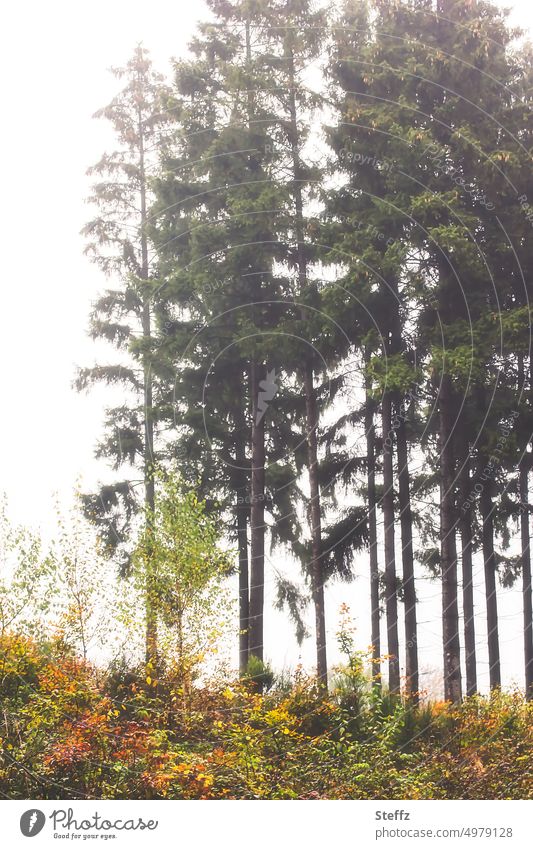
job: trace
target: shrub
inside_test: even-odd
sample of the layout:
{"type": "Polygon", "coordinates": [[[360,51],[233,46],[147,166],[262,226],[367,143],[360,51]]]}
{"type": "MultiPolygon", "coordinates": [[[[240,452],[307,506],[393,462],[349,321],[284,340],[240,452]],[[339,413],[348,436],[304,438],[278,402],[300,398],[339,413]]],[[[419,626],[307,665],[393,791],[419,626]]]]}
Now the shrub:
{"type": "Polygon", "coordinates": [[[289,687],[285,679],[283,689],[273,689],[273,673],[263,665],[251,665],[247,681],[218,681],[193,687],[186,702],[179,695],[179,681],[170,674],[163,675],[155,688],[147,685],[142,671],[118,664],[106,674],[76,657],[60,639],[39,643],[25,637],[6,635],[0,639],[0,688],[4,717],[0,751],[0,790],[8,798],[92,798],[257,799],[467,799],[532,798],[533,706],[516,693],[470,698],[457,707],[442,702],[416,709],[397,700],[369,698],[366,682],[343,677],[329,697],[315,681],[299,674],[289,687]]]}

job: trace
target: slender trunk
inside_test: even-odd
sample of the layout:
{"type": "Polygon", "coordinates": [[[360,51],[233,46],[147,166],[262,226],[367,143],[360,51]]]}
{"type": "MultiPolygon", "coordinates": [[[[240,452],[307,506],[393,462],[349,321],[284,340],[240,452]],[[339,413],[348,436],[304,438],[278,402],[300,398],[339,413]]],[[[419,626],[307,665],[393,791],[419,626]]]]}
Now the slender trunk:
{"type": "MultiPolygon", "coordinates": [[[[250,499],[246,447],[248,432],[243,405],[238,398],[234,419],[235,431],[235,459],[238,484],[237,485],[235,512],[237,531],[239,574],[239,668],[241,675],[246,671],[248,663],[249,621],[249,572],[248,549],[248,525],[250,509],[250,499]]],[[[240,387],[240,392],[244,392],[244,387],[240,387]]]]}
{"type": "Polygon", "coordinates": [[[386,618],[388,646],[389,691],[397,695],[400,691],[399,646],[398,633],[397,587],[395,552],[394,502],[391,405],[391,394],[385,391],[382,401],[383,464],[383,479],[384,489],[382,502],[383,508],[384,530],[385,580],[386,604],[386,618]]]}
{"type": "Polygon", "coordinates": [[[525,693],[528,700],[533,700],[533,617],[532,594],[531,561],[529,515],[529,473],[528,468],[529,455],[526,454],[525,460],[520,464],[520,501],[521,509],[520,518],[521,540],[522,582],[524,630],[525,693]]]}
{"type": "MultiPolygon", "coordinates": [[[[312,593],[315,610],[315,627],[317,667],[317,678],[322,685],[327,687],[327,659],[323,571],[322,567],[321,506],[318,473],[317,429],[318,419],[316,395],[313,383],[313,366],[311,361],[307,360],[303,370],[305,399],[306,403],[306,435],[310,492],[311,566],[312,593]]],[[[302,173],[299,150],[299,136],[295,90],[295,72],[293,51],[290,46],[286,51],[289,82],[289,105],[290,113],[289,132],[292,162],[293,192],[295,211],[295,231],[298,261],[299,292],[300,296],[304,295],[308,287],[308,273],[305,247],[302,180],[302,173]]],[[[308,318],[306,310],[302,310],[302,320],[308,318]]]]}
{"type": "MultiPolygon", "coordinates": [[[[483,488],[480,497],[480,506],[482,521],[482,546],[484,565],[486,601],[490,686],[491,690],[501,687],[501,677],[499,643],[497,599],[496,578],[496,566],[494,546],[493,510],[492,497],[492,483],[490,476],[483,484],[483,488]]],[[[486,465],[481,457],[482,468],[486,465]]]]}
{"type": "Polygon", "coordinates": [[[413,704],[417,705],[419,700],[419,682],[416,595],[414,568],[413,537],[411,500],[410,495],[410,476],[408,462],[408,452],[405,419],[403,409],[398,409],[398,426],[396,436],[398,468],[399,505],[402,548],[403,586],[405,616],[406,670],[406,694],[413,704]]]}
{"type": "Polygon", "coordinates": [[[184,610],[182,605],[178,602],[177,609],[177,645],[179,661],[179,668],[181,683],[182,706],[184,711],[187,711],[187,705],[189,692],[188,683],[188,677],[187,662],[185,658],[184,635],[184,610]]]}
{"type": "Polygon", "coordinates": [[[458,602],[456,531],[454,487],[455,483],[452,417],[452,390],[450,377],[444,373],[441,384],[439,402],[441,495],[440,524],[442,589],[443,657],[444,685],[444,698],[458,704],[462,697],[458,602]]]}
{"type": "Polygon", "coordinates": [[[316,399],[313,384],[312,367],[305,368],[304,380],[306,400],[308,461],[310,490],[310,507],[312,555],[311,572],[313,596],[315,611],[316,635],[317,675],[319,682],[327,688],[327,659],[325,618],[324,585],[322,570],[321,529],[320,496],[318,476],[317,443],[316,429],[317,423],[316,399]]]}
{"type": "Polygon", "coordinates": [[[251,543],[249,625],[249,642],[248,647],[249,655],[263,660],[264,638],[264,545],[265,531],[264,508],[265,470],[265,437],[264,418],[259,408],[259,385],[265,374],[264,368],[252,361],[251,372],[252,422],[251,492],[250,531],[251,543]]]}
{"type": "Polygon", "coordinates": [[[248,545],[247,510],[239,503],[237,509],[237,524],[239,567],[239,668],[241,675],[246,671],[248,663],[249,621],[249,578],[248,545]]]}
{"type": "Polygon", "coordinates": [[[366,438],[367,468],[367,492],[368,514],[370,582],[372,659],[372,677],[373,687],[377,692],[381,692],[381,674],[380,617],[380,597],[377,530],[376,492],[375,473],[376,475],[375,446],[374,406],[371,396],[371,381],[367,374],[366,381],[365,424],[366,438]]]}
{"type": "MultiPolygon", "coordinates": [[[[416,612],[416,599],[414,579],[414,563],[412,537],[412,522],[407,444],[403,411],[399,408],[393,423],[392,419],[394,394],[389,391],[385,396],[383,402],[383,422],[384,508],[387,600],[391,597],[391,592],[394,591],[394,614],[396,621],[396,647],[398,647],[397,625],[397,586],[395,570],[394,533],[394,496],[393,443],[395,438],[398,463],[398,490],[402,552],[402,565],[404,597],[404,610],[406,666],[406,694],[415,703],[418,698],[418,658],[416,612]],[[387,555],[387,549],[392,549],[392,565],[389,564],[391,557],[387,555]],[[385,512],[387,500],[391,501],[385,512]],[[387,571],[391,572],[387,579],[387,571]]],[[[392,275],[389,282],[391,296],[389,320],[389,349],[391,356],[403,351],[405,347],[402,335],[402,325],[399,307],[401,302],[397,277],[392,275]]],[[[397,662],[399,676],[399,655],[397,662]]],[[[389,655],[392,649],[389,642],[389,655]]]]}
{"type": "Polygon", "coordinates": [[[249,620],[249,578],[248,545],[247,510],[240,503],[237,507],[237,522],[239,565],[239,669],[241,674],[245,672],[248,664],[249,620]]]}
{"type": "MultiPolygon", "coordinates": [[[[254,656],[262,661],[264,652],[264,566],[265,532],[264,506],[265,490],[265,437],[264,410],[260,410],[259,404],[260,384],[265,379],[266,373],[264,366],[253,358],[251,365],[251,392],[252,414],[251,439],[251,496],[250,519],[250,577],[249,600],[249,632],[248,651],[249,657],[254,656]]],[[[255,103],[252,72],[252,56],[250,19],[245,20],[245,40],[247,75],[247,92],[248,130],[253,133],[255,116],[255,103]]],[[[251,153],[251,165],[255,166],[255,154],[251,153]]]]}
{"type": "MultiPolygon", "coordinates": [[[[157,589],[151,552],[152,525],[155,506],[154,457],[153,402],[152,372],[150,360],[147,353],[151,334],[151,302],[149,293],[143,292],[142,333],[145,345],[143,359],[144,445],[144,476],[145,502],[148,544],[147,550],[146,597],[146,664],[151,670],[156,670],[158,661],[157,656],[157,589]]],[[[146,231],[147,221],[146,184],[145,168],[144,133],[142,113],[139,107],[138,116],[140,182],[140,200],[141,220],[140,224],[141,254],[141,279],[147,282],[149,274],[148,253],[148,244],[146,231]]]]}
{"type": "Polygon", "coordinates": [[[241,675],[246,671],[248,663],[249,626],[249,573],[248,550],[248,524],[249,506],[247,501],[246,488],[241,488],[236,507],[238,547],[239,571],[239,668],[241,675]]]}
{"type": "Polygon", "coordinates": [[[461,505],[459,523],[461,539],[461,550],[463,597],[464,636],[466,676],[466,695],[471,696],[477,693],[477,672],[475,630],[475,622],[473,574],[472,513],[470,502],[472,491],[472,484],[470,474],[469,444],[463,424],[463,440],[461,457],[460,488],[460,499],[461,505]]]}
{"type": "MultiPolygon", "coordinates": [[[[519,468],[520,521],[521,543],[522,589],[523,602],[525,695],[527,700],[533,700],[533,614],[530,537],[529,473],[532,455],[527,451],[530,442],[528,438],[524,446],[519,468]]],[[[519,356],[519,389],[525,393],[526,389],[523,357],[519,356]]],[[[531,359],[530,357],[529,370],[529,390],[527,394],[530,401],[533,383],[531,359]]]]}

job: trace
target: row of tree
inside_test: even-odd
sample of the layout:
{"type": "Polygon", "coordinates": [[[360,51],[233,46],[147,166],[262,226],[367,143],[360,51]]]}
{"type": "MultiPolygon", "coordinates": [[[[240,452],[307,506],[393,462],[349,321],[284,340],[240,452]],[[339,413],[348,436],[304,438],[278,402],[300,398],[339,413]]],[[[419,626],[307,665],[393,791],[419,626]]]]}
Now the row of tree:
{"type": "MultiPolygon", "coordinates": [[[[389,690],[400,693],[399,605],[403,606],[406,696],[416,702],[419,693],[416,562],[441,580],[444,698],[456,701],[477,690],[473,560],[479,550],[484,566],[490,685],[501,686],[496,583],[522,580],[526,692],[533,694],[533,655],[529,481],[533,424],[529,293],[533,255],[529,246],[532,142],[530,50],[517,44],[503,12],[486,0],[353,0],[337,11],[315,8],[309,0],[209,0],[210,20],[199,26],[188,56],[175,62],[172,85],[155,73],[142,46],[121,72],[126,85],[101,115],[111,121],[120,146],[92,169],[97,216],[85,227],[89,252],[114,282],[94,305],[91,330],[122,353],[117,363],[81,370],[79,388],[101,381],[122,386],[121,405],[109,410],[98,456],[111,457],[115,468],[142,468],[143,499],[130,472],[85,498],[85,508],[126,570],[133,524],[142,516],[149,541],[156,469],[173,460],[219,518],[238,550],[240,669],[264,655],[265,538],[284,548],[299,563],[314,606],[317,678],[326,687],[328,674],[324,587],[332,577],[350,580],[357,553],[368,551],[374,684],[381,687],[381,617],[384,608],[389,690]],[[462,683],[459,591],[462,586],[465,688],[462,683]]],[[[146,556],[147,660],[157,665],[158,576],[146,556]]],[[[278,576],[277,596],[304,637],[302,581],[278,576]]]]}

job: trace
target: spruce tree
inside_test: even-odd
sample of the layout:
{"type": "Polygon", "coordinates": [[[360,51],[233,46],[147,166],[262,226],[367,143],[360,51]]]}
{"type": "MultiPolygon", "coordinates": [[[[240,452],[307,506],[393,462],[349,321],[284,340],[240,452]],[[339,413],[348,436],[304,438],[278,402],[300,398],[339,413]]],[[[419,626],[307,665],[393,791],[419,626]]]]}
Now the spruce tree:
{"type": "MultiPolygon", "coordinates": [[[[247,635],[248,645],[241,641],[241,670],[248,655],[263,660],[263,639],[266,509],[271,500],[269,480],[281,475],[287,484],[277,431],[271,395],[276,393],[283,360],[272,331],[278,326],[283,308],[283,282],[275,273],[274,263],[279,253],[274,224],[278,203],[277,190],[271,178],[269,118],[255,94],[267,81],[254,47],[259,37],[258,23],[248,3],[210,3],[216,22],[202,25],[191,47],[192,59],[176,64],[176,116],[184,130],[174,152],[165,163],[165,172],[157,188],[158,200],[154,213],[158,247],[166,283],[161,295],[161,326],[168,328],[161,341],[161,354],[175,374],[183,409],[176,411],[178,431],[184,422],[205,445],[206,435],[186,410],[192,400],[189,390],[195,379],[184,381],[184,360],[208,393],[201,403],[207,408],[208,430],[218,435],[216,448],[233,445],[231,461],[227,453],[218,464],[226,493],[232,492],[240,545],[241,636],[247,635]],[[249,522],[250,546],[248,581],[243,522],[249,522]],[[228,426],[232,434],[227,440],[223,432],[228,426]]],[[[295,518],[287,518],[284,530],[292,534],[295,518]]],[[[286,497],[286,485],[273,498],[286,497]]],[[[290,424],[285,428],[288,445],[291,441],[290,424]]]]}
{"type": "MultiPolygon", "coordinates": [[[[119,146],[111,154],[105,154],[87,173],[95,179],[91,201],[99,213],[82,230],[88,241],[86,252],[111,279],[116,288],[108,289],[95,303],[91,319],[91,336],[109,341],[121,355],[122,361],[116,364],[81,369],[77,381],[78,389],[84,389],[97,382],[119,385],[127,395],[122,406],[107,411],[106,432],[96,454],[110,458],[116,470],[126,464],[142,469],[144,519],[149,523],[154,510],[154,469],[157,461],[154,436],[154,392],[152,368],[152,296],[157,283],[157,270],[150,262],[151,245],[148,233],[148,211],[151,195],[151,169],[156,163],[168,122],[166,107],[167,91],[162,76],[154,71],[146,50],[139,45],[125,68],[114,69],[114,75],[125,82],[123,88],[108,106],[98,111],[95,116],[110,121],[119,146]]],[[[98,525],[111,551],[120,550],[123,568],[127,568],[128,540],[132,530],[131,520],[139,505],[132,479],[127,479],[102,487],[99,493],[85,497],[86,512],[98,525]]],[[[148,572],[146,579],[146,657],[149,664],[155,665],[157,656],[157,626],[155,577],[148,572]]]]}

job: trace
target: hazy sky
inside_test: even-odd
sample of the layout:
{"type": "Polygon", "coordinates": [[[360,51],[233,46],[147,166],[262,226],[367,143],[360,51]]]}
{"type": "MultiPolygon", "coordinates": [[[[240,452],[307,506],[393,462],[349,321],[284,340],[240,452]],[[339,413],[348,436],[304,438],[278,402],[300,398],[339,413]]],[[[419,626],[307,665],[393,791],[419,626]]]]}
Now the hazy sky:
{"type": "MultiPolygon", "coordinates": [[[[116,0],[21,2],[10,2],[3,9],[1,62],[3,130],[0,141],[3,167],[1,184],[3,324],[0,334],[3,413],[0,419],[0,491],[7,492],[12,514],[21,521],[45,526],[51,514],[52,492],[69,493],[81,474],[87,487],[94,484],[100,471],[93,458],[94,441],[100,431],[104,391],[81,397],[71,389],[76,365],[91,365],[95,356],[94,346],[85,334],[90,303],[105,284],[97,269],[85,260],[80,230],[90,214],[84,202],[89,187],[84,171],[109,147],[110,137],[105,125],[90,118],[94,111],[109,101],[116,91],[116,82],[106,69],[124,63],[140,40],[151,52],[155,67],[167,73],[170,58],[182,52],[205,8],[203,2],[116,0]]],[[[521,677],[520,608],[518,591],[501,594],[503,670],[521,677]]],[[[424,666],[440,665],[439,585],[419,582],[420,595],[433,601],[424,607],[420,639],[424,666]]],[[[350,587],[336,587],[328,594],[331,612],[345,599],[362,618],[360,624],[363,643],[368,631],[366,604],[367,584],[363,577],[350,587]]],[[[512,6],[515,22],[532,29],[533,11],[531,0],[516,0],[501,5],[512,6]]],[[[294,662],[294,642],[276,646],[278,664],[290,656],[294,662]]],[[[480,585],[477,598],[480,612],[484,601],[480,585]]],[[[271,619],[269,631],[278,626],[271,619]]],[[[304,656],[311,657],[309,645],[304,656]]]]}

